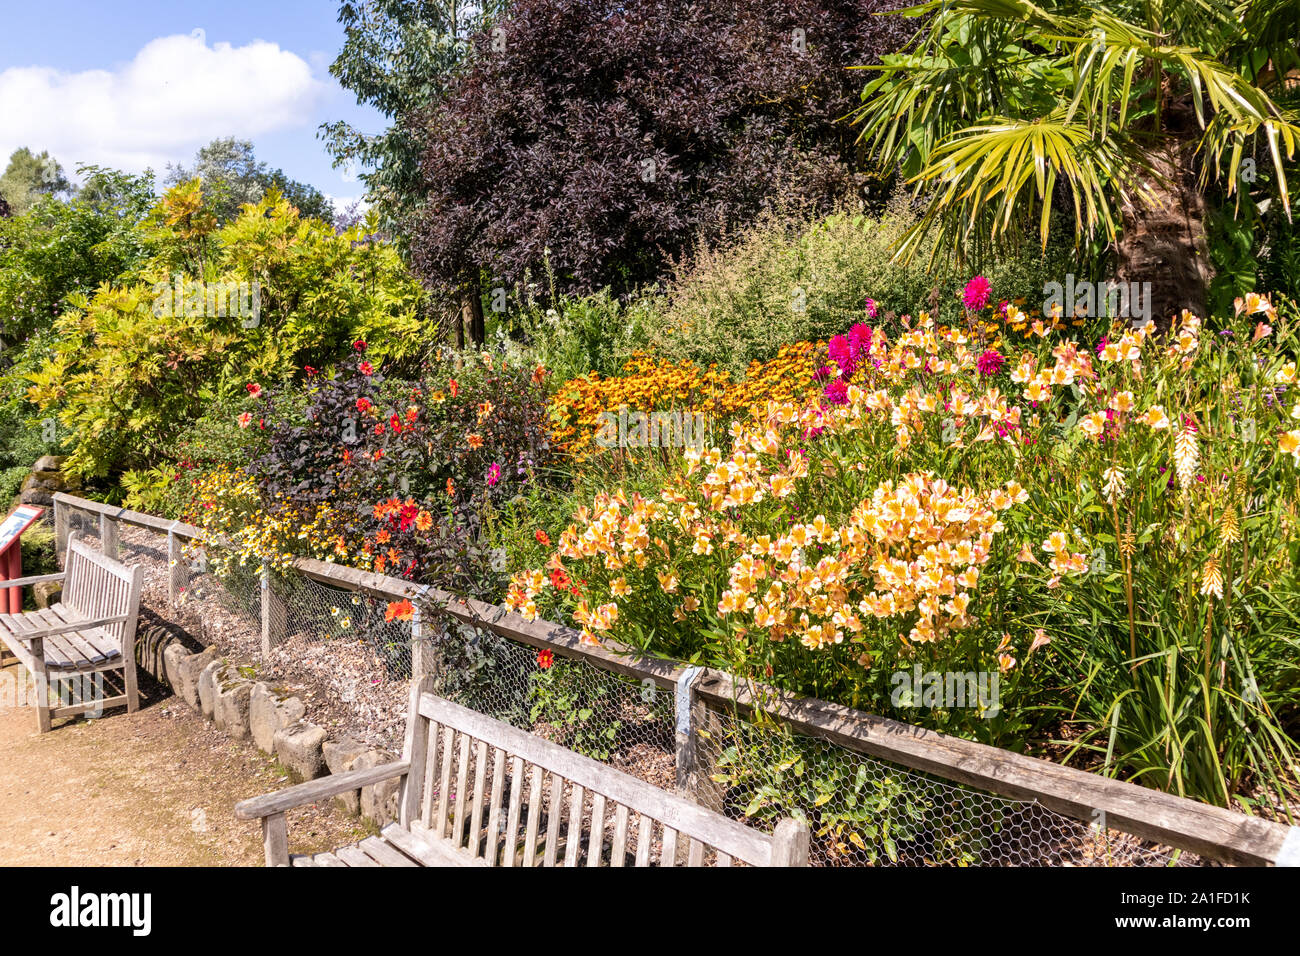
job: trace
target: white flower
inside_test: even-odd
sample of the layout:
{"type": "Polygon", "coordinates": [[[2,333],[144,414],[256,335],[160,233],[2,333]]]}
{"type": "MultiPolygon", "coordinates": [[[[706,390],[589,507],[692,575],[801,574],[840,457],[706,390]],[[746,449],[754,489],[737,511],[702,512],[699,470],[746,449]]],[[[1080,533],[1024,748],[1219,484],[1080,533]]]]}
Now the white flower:
{"type": "Polygon", "coordinates": [[[1107,500],[1113,504],[1119,497],[1123,495],[1126,489],[1124,472],[1120,468],[1113,467],[1107,469],[1104,474],[1105,479],[1104,494],[1107,500]]]}

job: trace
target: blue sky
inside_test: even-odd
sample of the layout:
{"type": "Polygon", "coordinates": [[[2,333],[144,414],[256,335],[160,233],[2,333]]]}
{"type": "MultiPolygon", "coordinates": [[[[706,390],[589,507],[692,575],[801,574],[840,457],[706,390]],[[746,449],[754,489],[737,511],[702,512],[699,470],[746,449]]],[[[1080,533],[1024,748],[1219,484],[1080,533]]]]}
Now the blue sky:
{"type": "Polygon", "coordinates": [[[161,174],[166,162],[190,162],[196,148],[221,135],[253,140],[258,158],[340,200],[358,196],[362,186],[344,170],[334,170],[316,130],[323,121],[345,119],[369,132],[387,125],[378,111],[361,106],[327,72],[343,41],[335,0],[125,0],[40,0],[34,3],[6,4],[0,50],[0,159],[19,146],[50,150],[71,174],[78,162],[91,162],[139,171],[148,165],[161,174]]]}

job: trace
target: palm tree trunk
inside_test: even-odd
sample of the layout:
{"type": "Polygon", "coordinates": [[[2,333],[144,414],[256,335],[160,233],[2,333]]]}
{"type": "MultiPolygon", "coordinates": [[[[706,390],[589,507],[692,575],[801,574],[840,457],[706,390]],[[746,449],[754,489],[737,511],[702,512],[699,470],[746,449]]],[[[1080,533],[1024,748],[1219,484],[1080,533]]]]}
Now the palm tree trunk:
{"type": "Polygon", "coordinates": [[[1205,315],[1209,283],[1213,275],[1205,226],[1207,207],[1193,168],[1194,143],[1173,137],[1152,156],[1153,173],[1144,176],[1140,184],[1149,193],[1150,201],[1137,198],[1123,207],[1124,227],[1116,245],[1117,276],[1121,281],[1150,283],[1153,320],[1163,329],[1186,308],[1199,316],[1205,315]]]}

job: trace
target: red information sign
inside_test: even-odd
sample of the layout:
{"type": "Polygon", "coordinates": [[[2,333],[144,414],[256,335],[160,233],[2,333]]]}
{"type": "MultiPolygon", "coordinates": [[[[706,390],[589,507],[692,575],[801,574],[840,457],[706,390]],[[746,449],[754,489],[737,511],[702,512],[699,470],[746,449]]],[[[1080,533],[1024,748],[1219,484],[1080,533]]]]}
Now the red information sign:
{"type": "MultiPolygon", "coordinates": [[[[43,516],[44,508],[27,505],[19,505],[0,524],[0,582],[22,577],[22,562],[19,541],[24,531],[43,516]]],[[[7,609],[9,613],[22,613],[22,588],[8,588],[0,597],[0,611],[7,609]]]]}

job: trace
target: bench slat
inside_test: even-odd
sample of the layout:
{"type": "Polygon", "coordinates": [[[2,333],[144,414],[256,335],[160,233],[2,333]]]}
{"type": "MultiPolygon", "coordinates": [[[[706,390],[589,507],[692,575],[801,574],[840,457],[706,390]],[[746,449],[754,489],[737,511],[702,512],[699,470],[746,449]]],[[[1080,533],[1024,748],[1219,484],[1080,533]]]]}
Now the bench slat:
{"type": "Polygon", "coordinates": [[[524,767],[523,757],[512,756],[511,789],[506,831],[504,835],[502,867],[514,867],[518,843],[518,831],[522,798],[524,767]]]}
{"type": "Polygon", "coordinates": [[[449,866],[466,866],[487,865],[481,860],[477,860],[464,851],[451,850],[449,841],[434,837],[426,831],[420,832],[421,826],[409,831],[395,824],[390,824],[381,831],[383,838],[411,858],[428,867],[449,866]]]}
{"type": "Polygon", "coordinates": [[[81,671],[89,669],[92,665],[63,635],[53,635],[44,640],[44,652],[47,668],[63,671],[81,671]]]}
{"type": "Polygon", "coordinates": [[[466,851],[452,849],[449,840],[436,837],[421,826],[412,827],[412,834],[420,839],[430,862],[428,866],[483,867],[488,865],[486,861],[473,857],[466,851]]]}
{"type": "Polygon", "coordinates": [[[589,833],[587,867],[598,867],[602,861],[604,838],[604,813],[606,798],[603,793],[593,791],[592,808],[592,814],[589,833]]]}
{"type": "Polygon", "coordinates": [[[469,836],[467,846],[473,856],[477,856],[479,852],[483,807],[486,795],[484,791],[487,759],[487,746],[485,742],[479,741],[476,746],[475,755],[475,768],[469,836]]]}
{"type": "Polygon", "coordinates": [[[450,726],[444,726],[440,773],[438,808],[434,822],[433,832],[440,838],[445,836],[448,822],[448,806],[451,783],[452,758],[455,730],[450,726]]]}
{"type": "Polygon", "coordinates": [[[542,797],[544,772],[542,767],[534,764],[531,769],[531,783],[529,795],[529,806],[525,836],[523,859],[523,867],[536,867],[536,852],[542,797]]]}
{"type": "Polygon", "coordinates": [[[387,867],[414,867],[419,864],[395,847],[377,837],[372,836],[361,841],[359,846],[364,852],[381,865],[387,867]]]}
{"type": "Polygon", "coordinates": [[[626,841],[628,826],[629,812],[627,807],[621,804],[616,807],[615,818],[615,831],[612,845],[611,862],[611,867],[622,867],[624,863],[624,857],[626,850],[626,841]]]}
{"type": "Polygon", "coordinates": [[[550,803],[546,828],[545,854],[543,866],[548,867],[556,866],[560,823],[564,786],[565,780],[560,774],[552,772],[551,780],[550,803]]]}
{"type": "Polygon", "coordinates": [[[424,782],[419,820],[427,826],[431,825],[435,805],[437,786],[438,750],[441,737],[441,728],[437,722],[429,721],[427,725],[426,764],[424,771],[424,782]]]}
{"type": "MultiPolygon", "coordinates": [[[[99,626],[70,632],[81,644],[80,648],[90,661],[101,662],[120,655],[118,643],[99,626]]],[[[61,622],[69,624],[77,622],[77,615],[60,602],[52,605],[50,609],[61,622]]]]}
{"type": "Polygon", "coordinates": [[[634,866],[639,867],[649,867],[652,846],[654,821],[647,815],[641,813],[638,831],[636,856],[634,866]]]}
{"type": "Polygon", "coordinates": [[[379,867],[378,863],[355,846],[348,846],[335,851],[338,858],[346,865],[350,867],[379,867]]]}
{"type": "MultiPolygon", "coordinates": [[[[61,634],[52,636],[46,641],[47,655],[47,662],[52,662],[50,650],[55,649],[63,653],[64,660],[61,666],[77,669],[88,669],[95,664],[105,662],[110,655],[102,654],[78,631],[66,631],[61,634]]],[[[76,619],[68,619],[58,614],[54,607],[34,612],[39,621],[53,628],[77,623],[76,619]]],[[[94,628],[89,628],[87,633],[93,633],[94,628]]]]}
{"type": "Polygon", "coordinates": [[[483,858],[492,865],[496,864],[501,822],[500,818],[504,781],[506,754],[499,748],[493,748],[493,770],[486,838],[483,858]]]}
{"type": "Polygon", "coordinates": [[[660,867],[671,867],[676,866],[676,849],[677,831],[665,825],[663,831],[661,850],[660,867]]]}
{"type": "Polygon", "coordinates": [[[585,799],[585,789],[575,782],[571,785],[570,806],[570,814],[568,826],[565,857],[564,862],[564,867],[577,867],[581,848],[581,828],[583,807],[585,799]]]}
{"type": "Polygon", "coordinates": [[[455,813],[453,821],[452,842],[453,849],[460,849],[464,844],[464,832],[466,828],[465,811],[467,792],[471,738],[468,734],[461,732],[457,773],[455,813]]]}

